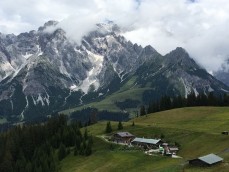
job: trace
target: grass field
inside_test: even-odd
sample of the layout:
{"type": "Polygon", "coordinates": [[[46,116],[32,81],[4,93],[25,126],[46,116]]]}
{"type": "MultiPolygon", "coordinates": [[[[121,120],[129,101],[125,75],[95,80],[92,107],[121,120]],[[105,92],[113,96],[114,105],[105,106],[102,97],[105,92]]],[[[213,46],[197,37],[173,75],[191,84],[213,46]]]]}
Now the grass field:
{"type": "MultiPolygon", "coordinates": [[[[84,108],[91,107],[97,108],[99,110],[108,110],[112,112],[122,111],[115,105],[116,100],[123,101],[127,99],[138,100],[141,102],[142,101],[140,97],[142,97],[143,92],[147,90],[150,90],[150,88],[133,88],[133,89],[122,91],[122,89],[114,94],[112,94],[108,96],[104,99],[100,101],[91,103],[85,105],[70,109],[67,109],[58,113],[68,115],[71,113],[75,111],[80,110],[84,108]]],[[[125,109],[130,113],[132,113],[132,109],[125,109]]]]}
{"type": "MultiPolygon", "coordinates": [[[[142,170],[146,171],[171,172],[187,171],[188,172],[212,172],[216,171],[221,172],[229,172],[229,136],[221,135],[221,132],[225,130],[229,130],[229,107],[195,107],[193,108],[184,108],[171,110],[152,114],[134,119],[128,122],[123,123],[124,127],[123,131],[128,131],[139,137],[151,138],[160,137],[161,134],[165,135],[165,140],[171,143],[177,142],[181,145],[181,149],[177,154],[184,158],[180,159],[176,159],[160,156],[148,156],[139,150],[130,150],[126,151],[121,149],[118,147],[113,150],[108,149],[110,144],[98,137],[104,134],[106,122],[100,122],[87,128],[89,132],[94,136],[94,147],[93,154],[88,157],[76,157],[71,154],[61,162],[61,170],[65,172],[84,171],[137,171],[142,170]],[[191,167],[186,164],[188,160],[196,157],[205,155],[210,153],[214,153],[224,158],[224,163],[210,168],[201,168],[191,167]],[[136,126],[130,126],[134,120],[136,126]]],[[[117,127],[117,123],[112,122],[112,127],[115,133],[117,127]]]]}

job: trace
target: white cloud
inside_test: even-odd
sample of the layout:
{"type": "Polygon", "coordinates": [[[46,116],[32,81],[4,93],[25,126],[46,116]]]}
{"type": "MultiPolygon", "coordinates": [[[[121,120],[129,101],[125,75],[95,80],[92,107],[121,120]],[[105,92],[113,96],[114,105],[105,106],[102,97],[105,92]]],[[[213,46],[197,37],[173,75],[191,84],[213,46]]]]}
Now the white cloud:
{"type": "Polygon", "coordinates": [[[227,30],[229,27],[229,5],[228,0],[148,0],[83,0],[85,1],[78,0],[74,1],[68,0],[15,0],[0,0],[0,32],[7,33],[18,33],[31,30],[36,29],[48,20],[56,20],[61,21],[60,26],[65,29],[69,37],[79,42],[82,36],[94,28],[96,23],[106,20],[112,20],[127,31],[123,34],[133,42],[136,42],[143,45],[151,45],[162,54],[165,54],[179,46],[184,47],[191,55],[191,56],[208,70],[215,70],[220,66],[223,61],[229,54],[229,33],[227,30]]]}

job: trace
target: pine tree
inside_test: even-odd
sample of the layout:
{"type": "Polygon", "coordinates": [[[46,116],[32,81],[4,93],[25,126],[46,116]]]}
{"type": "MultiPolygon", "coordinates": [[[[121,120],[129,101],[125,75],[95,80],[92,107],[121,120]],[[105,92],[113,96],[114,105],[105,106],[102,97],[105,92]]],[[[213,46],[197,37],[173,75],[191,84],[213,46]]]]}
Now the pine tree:
{"type": "Polygon", "coordinates": [[[111,133],[112,131],[112,129],[110,121],[108,121],[106,127],[105,132],[107,133],[111,133]]]}
{"type": "Polygon", "coordinates": [[[92,151],[92,139],[89,139],[86,145],[85,152],[86,157],[87,156],[91,155],[92,151]]]}
{"type": "Polygon", "coordinates": [[[123,125],[122,125],[121,121],[119,121],[118,126],[118,130],[122,130],[123,129],[123,125]]]}
{"type": "Polygon", "coordinates": [[[31,172],[32,170],[32,165],[30,161],[28,162],[27,163],[25,167],[25,172],[31,172]]]}
{"type": "Polygon", "coordinates": [[[7,149],[6,151],[2,164],[1,162],[0,171],[3,172],[13,172],[13,159],[11,154],[7,149]]]}
{"type": "Polygon", "coordinates": [[[132,123],[132,126],[135,126],[134,120],[132,123]]]}
{"type": "Polygon", "coordinates": [[[140,109],[140,116],[142,116],[146,115],[145,106],[143,104],[140,109]]]}
{"type": "Polygon", "coordinates": [[[65,158],[66,154],[66,149],[65,145],[61,143],[58,151],[58,159],[61,160],[65,158]]]}
{"type": "Polygon", "coordinates": [[[80,148],[81,140],[80,136],[77,135],[75,139],[75,145],[79,151],[80,148]]]}
{"type": "Polygon", "coordinates": [[[74,149],[74,156],[77,156],[79,153],[77,146],[75,146],[74,149]]]}
{"type": "Polygon", "coordinates": [[[87,127],[84,132],[84,139],[87,140],[88,138],[88,136],[87,127]]]}

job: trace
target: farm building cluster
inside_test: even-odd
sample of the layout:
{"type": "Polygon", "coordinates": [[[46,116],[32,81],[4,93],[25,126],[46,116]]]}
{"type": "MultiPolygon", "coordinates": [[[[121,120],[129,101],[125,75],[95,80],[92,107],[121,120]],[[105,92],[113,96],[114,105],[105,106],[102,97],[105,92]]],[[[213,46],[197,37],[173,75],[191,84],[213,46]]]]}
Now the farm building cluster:
{"type": "MultiPolygon", "coordinates": [[[[170,145],[161,139],[155,139],[141,138],[137,137],[132,134],[128,132],[118,132],[113,135],[112,141],[116,143],[128,145],[140,147],[144,149],[145,150],[157,150],[161,153],[168,156],[176,155],[179,150],[178,146],[170,145]]],[[[148,153],[150,153],[149,151],[148,153]]]]}
{"type": "MultiPolygon", "coordinates": [[[[179,158],[179,156],[176,156],[176,155],[179,150],[179,149],[177,146],[171,145],[165,142],[164,140],[160,139],[159,139],[139,138],[128,132],[118,132],[114,134],[113,135],[111,140],[116,143],[121,144],[132,146],[136,146],[144,149],[146,153],[150,155],[153,153],[160,153],[167,156],[170,156],[179,158]]],[[[214,154],[210,154],[208,155],[207,155],[193,159],[188,161],[190,165],[199,166],[212,166],[220,163],[224,160],[220,157],[214,154]]]]}

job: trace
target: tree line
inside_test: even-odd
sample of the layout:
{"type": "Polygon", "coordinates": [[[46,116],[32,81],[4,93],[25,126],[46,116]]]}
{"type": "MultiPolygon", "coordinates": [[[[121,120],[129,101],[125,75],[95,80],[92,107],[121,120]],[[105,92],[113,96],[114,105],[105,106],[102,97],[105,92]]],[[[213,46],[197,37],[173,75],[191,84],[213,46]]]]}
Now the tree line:
{"type": "Polygon", "coordinates": [[[120,112],[113,112],[105,110],[99,111],[98,109],[89,107],[81,110],[72,112],[70,116],[70,118],[76,120],[81,121],[84,126],[87,126],[96,123],[96,122],[101,120],[105,120],[110,121],[108,120],[117,121],[128,121],[130,118],[128,113],[120,112]]]}
{"type": "Polygon", "coordinates": [[[57,115],[51,118],[47,122],[40,124],[34,124],[28,125],[16,126],[12,128],[7,131],[0,133],[0,171],[3,172],[55,172],[60,170],[59,162],[69,154],[71,150],[74,150],[74,155],[82,155],[87,156],[92,153],[92,136],[88,136],[87,130],[85,130],[83,135],[80,130],[81,126],[80,122],[73,122],[67,126],[67,118],[63,115],[57,115]]]}
{"type": "Polygon", "coordinates": [[[151,113],[167,110],[171,109],[184,107],[201,106],[229,106],[229,95],[226,94],[218,96],[215,96],[213,92],[211,92],[207,95],[203,93],[196,96],[197,95],[193,92],[191,92],[186,98],[184,97],[179,96],[175,97],[172,98],[166,95],[161,97],[161,99],[157,101],[151,102],[149,104],[147,109],[145,106],[141,106],[140,109],[140,113],[139,111],[140,116],[142,116],[151,113]]]}

